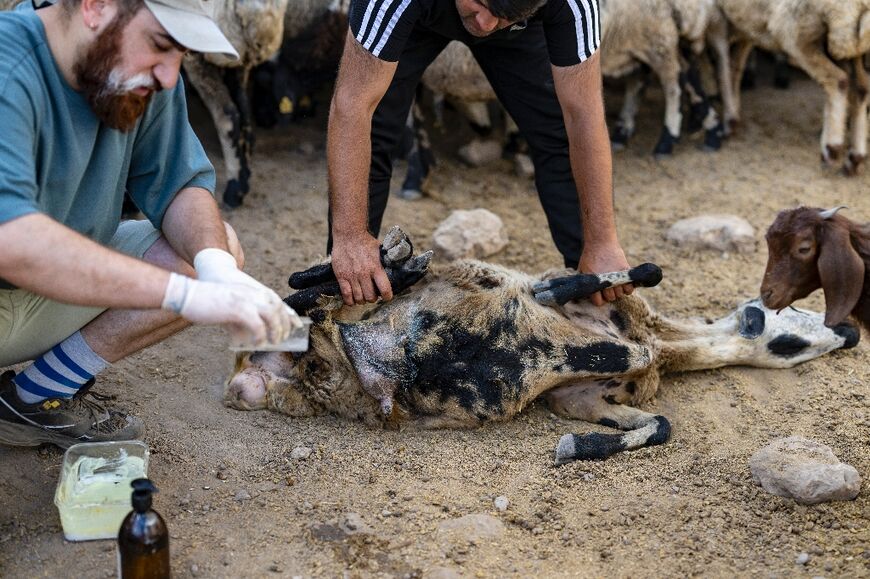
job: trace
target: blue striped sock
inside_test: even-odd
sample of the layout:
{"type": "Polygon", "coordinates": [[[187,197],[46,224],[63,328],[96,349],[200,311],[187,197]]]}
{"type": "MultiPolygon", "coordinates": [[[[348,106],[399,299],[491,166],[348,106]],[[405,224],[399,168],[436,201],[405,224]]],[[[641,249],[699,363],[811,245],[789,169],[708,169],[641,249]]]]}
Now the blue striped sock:
{"type": "Polygon", "coordinates": [[[77,332],[34,361],[34,363],[14,378],[18,395],[25,403],[35,403],[50,398],[70,398],[86,383],[102,370],[106,368],[109,364],[92,350],[82,337],[80,332],[77,332]]]}

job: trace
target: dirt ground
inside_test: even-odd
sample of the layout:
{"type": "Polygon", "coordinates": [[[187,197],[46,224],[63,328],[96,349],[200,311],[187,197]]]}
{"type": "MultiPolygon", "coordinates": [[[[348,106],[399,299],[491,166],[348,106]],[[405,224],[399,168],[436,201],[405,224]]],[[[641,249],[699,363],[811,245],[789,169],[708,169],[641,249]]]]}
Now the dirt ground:
{"type": "MultiPolygon", "coordinates": [[[[195,328],[117,365],[102,376],[99,387],[145,420],[151,455],[150,476],[161,489],[154,502],[170,527],[173,573],[178,577],[500,577],[504,576],[577,577],[687,576],[870,577],[870,350],[865,342],[786,371],[737,367],[665,377],[657,399],[644,407],[670,418],[674,432],[668,444],[612,457],[608,461],[552,467],[552,451],[561,433],[608,429],[555,417],[540,403],[510,422],[468,431],[398,432],[377,430],[330,416],[300,420],[266,412],[248,413],[227,409],[221,403],[222,383],[233,365],[226,335],[214,328],[195,328]],[[796,434],[827,444],[865,478],[857,500],[806,507],[767,494],[753,484],[746,460],[772,438],[796,434]],[[443,522],[476,513],[495,516],[505,527],[493,536],[468,539],[438,529],[443,522]],[[367,532],[347,535],[338,524],[351,512],[361,517],[367,532]],[[497,511],[492,500],[501,494],[510,500],[506,512],[497,511]],[[299,445],[314,449],[307,459],[290,458],[299,445]],[[800,552],[810,554],[805,565],[795,563],[800,552]]],[[[851,218],[870,222],[870,176],[849,179],[820,169],[817,138],[821,125],[822,91],[808,80],[797,79],[786,93],[766,83],[745,95],[745,127],[716,154],[700,152],[698,139],[683,139],[673,158],[656,162],[650,154],[660,129],[661,93],[651,89],[629,149],[614,156],[615,193],[621,239],[631,262],[653,261],[665,269],[663,283],[642,293],[659,311],[676,316],[720,317],[744,299],[756,297],[766,258],[763,234],[778,210],[800,204],[820,206],[848,205],[851,218]],[[703,213],[731,213],[745,218],[757,229],[758,251],[747,255],[689,251],[670,245],[663,236],[673,221],[703,213]]],[[[227,215],[246,247],[250,272],[285,294],[287,275],[308,265],[324,252],[327,223],[324,115],[284,131],[259,131],[252,192],[242,208],[227,215]]],[[[56,449],[1,449],[0,459],[0,575],[7,577],[110,577],[116,573],[113,541],[66,543],[52,499],[63,454],[56,449]]],[[[504,219],[512,242],[490,260],[532,272],[560,265],[531,181],[515,177],[507,160],[479,170],[463,167],[451,153],[456,143],[436,136],[441,164],[432,181],[432,196],[416,203],[392,198],[384,225],[399,224],[425,249],[437,224],[454,209],[486,207],[504,219]]],[[[192,115],[217,166],[222,162],[214,135],[200,106],[193,104],[192,115]]],[[[819,292],[800,305],[821,311],[824,301],[819,292]]],[[[613,92],[607,107],[616,111],[621,97],[613,92]]],[[[457,130],[452,140],[470,136],[457,130]]]]}

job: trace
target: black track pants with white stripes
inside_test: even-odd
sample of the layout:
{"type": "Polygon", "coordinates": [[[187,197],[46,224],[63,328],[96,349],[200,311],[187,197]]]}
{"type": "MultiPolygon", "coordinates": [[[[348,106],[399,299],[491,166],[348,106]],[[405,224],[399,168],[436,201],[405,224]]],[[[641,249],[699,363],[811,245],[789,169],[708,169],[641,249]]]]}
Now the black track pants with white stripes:
{"type": "MultiPolygon", "coordinates": [[[[502,104],[514,120],[528,143],[535,168],[535,183],[556,246],[564,258],[566,267],[577,268],[583,242],[578,195],[571,171],[567,135],[561,110],[556,96],[542,25],[531,22],[525,30],[509,39],[487,40],[471,47],[475,57],[489,80],[502,104]]],[[[413,33],[401,56],[394,79],[372,117],[372,156],[369,187],[369,230],[378,237],[389,194],[393,160],[392,155],[400,138],[422,74],[448,43],[449,39],[418,28],[413,33]]],[[[328,251],[333,243],[330,236],[328,251]]]]}

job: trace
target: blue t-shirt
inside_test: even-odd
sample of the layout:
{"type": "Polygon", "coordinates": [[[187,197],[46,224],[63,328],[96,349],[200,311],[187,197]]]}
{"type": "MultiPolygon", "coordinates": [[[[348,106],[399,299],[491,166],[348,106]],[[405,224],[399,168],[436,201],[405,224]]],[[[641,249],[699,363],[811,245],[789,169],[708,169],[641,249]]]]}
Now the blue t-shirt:
{"type": "Polygon", "coordinates": [[[164,214],[177,192],[186,187],[197,186],[213,192],[215,185],[214,170],[188,121],[184,90],[181,81],[173,89],[156,92],[134,129],[126,133],[105,126],[97,118],[82,94],[73,90],[63,77],[51,53],[42,23],[31,7],[20,7],[16,12],[0,12],[0,186],[0,224],[31,213],[43,213],[103,245],[111,239],[119,224],[124,191],[128,191],[140,209],[156,228],[160,229],[164,214]]]}

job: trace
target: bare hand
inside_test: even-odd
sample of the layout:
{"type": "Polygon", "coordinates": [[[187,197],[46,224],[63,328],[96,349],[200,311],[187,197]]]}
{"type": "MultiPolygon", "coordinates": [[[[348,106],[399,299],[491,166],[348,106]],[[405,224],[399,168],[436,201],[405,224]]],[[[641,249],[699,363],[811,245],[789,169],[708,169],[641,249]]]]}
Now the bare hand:
{"type": "MultiPolygon", "coordinates": [[[[620,245],[615,242],[610,244],[596,245],[585,245],[578,269],[581,273],[601,273],[625,270],[631,268],[620,245]]],[[[608,288],[594,294],[589,297],[593,304],[600,307],[607,302],[612,302],[626,295],[630,295],[634,289],[632,283],[608,288]]]]}
{"type": "Polygon", "coordinates": [[[392,299],[392,290],[390,282],[381,264],[379,242],[367,233],[362,235],[335,239],[332,255],[332,268],[340,287],[345,305],[351,305],[376,302],[379,292],[382,299],[388,301],[392,299]]]}

